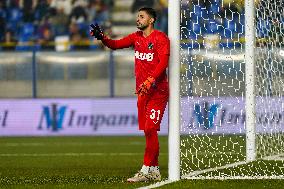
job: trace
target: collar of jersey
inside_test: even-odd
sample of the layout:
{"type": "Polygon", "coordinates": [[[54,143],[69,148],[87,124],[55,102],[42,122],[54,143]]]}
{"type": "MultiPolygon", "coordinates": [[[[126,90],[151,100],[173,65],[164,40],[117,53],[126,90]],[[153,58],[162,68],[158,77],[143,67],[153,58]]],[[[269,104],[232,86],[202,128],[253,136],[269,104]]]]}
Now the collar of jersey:
{"type": "Polygon", "coordinates": [[[155,29],[150,33],[151,34],[146,37],[144,36],[142,30],[141,32],[141,36],[144,38],[148,38],[155,32],[157,31],[155,29]]]}

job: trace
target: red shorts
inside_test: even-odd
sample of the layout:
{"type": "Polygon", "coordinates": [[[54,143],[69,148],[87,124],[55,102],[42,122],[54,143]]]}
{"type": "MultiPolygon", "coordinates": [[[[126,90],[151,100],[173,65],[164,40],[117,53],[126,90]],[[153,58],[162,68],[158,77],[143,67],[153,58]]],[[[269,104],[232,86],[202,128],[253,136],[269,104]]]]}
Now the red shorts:
{"type": "Polygon", "coordinates": [[[169,95],[168,88],[169,87],[161,87],[159,88],[150,90],[148,94],[141,97],[138,97],[137,103],[138,111],[138,117],[139,129],[142,130],[154,128],[159,131],[160,129],[160,125],[165,109],[167,105],[169,95]]]}

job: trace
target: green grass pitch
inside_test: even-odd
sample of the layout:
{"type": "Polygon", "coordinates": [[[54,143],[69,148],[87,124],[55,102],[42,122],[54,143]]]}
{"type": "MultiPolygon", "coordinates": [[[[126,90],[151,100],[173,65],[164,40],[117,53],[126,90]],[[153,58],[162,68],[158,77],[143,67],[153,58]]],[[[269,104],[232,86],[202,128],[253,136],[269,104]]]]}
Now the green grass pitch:
{"type": "MultiPolygon", "coordinates": [[[[99,188],[136,188],[148,185],[152,183],[127,183],[126,179],[134,174],[142,166],[144,147],[144,137],[137,136],[105,137],[89,137],[0,137],[0,188],[99,188]]],[[[227,180],[223,181],[215,180],[182,180],[182,181],[162,186],[162,188],[192,188],[196,189],[225,188],[236,188],[240,189],[255,188],[283,188],[283,184],[282,180],[227,180]]],[[[160,167],[163,179],[167,179],[167,137],[160,137],[160,167]]]]}

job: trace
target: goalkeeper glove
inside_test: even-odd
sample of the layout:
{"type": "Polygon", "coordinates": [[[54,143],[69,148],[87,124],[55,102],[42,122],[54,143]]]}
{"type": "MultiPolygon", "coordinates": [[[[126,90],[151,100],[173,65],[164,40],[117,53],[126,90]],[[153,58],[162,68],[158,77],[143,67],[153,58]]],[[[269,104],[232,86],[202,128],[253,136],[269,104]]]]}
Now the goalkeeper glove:
{"type": "Polygon", "coordinates": [[[151,87],[155,87],[155,79],[153,77],[149,76],[139,87],[139,88],[136,92],[137,95],[138,93],[138,96],[142,96],[148,94],[148,93],[151,88],[151,87]]]}
{"type": "Polygon", "coordinates": [[[99,40],[102,40],[104,36],[104,35],[99,25],[97,24],[94,25],[94,24],[89,25],[92,27],[92,30],[90,30],[90,35],[93,36],[99,40]]]}

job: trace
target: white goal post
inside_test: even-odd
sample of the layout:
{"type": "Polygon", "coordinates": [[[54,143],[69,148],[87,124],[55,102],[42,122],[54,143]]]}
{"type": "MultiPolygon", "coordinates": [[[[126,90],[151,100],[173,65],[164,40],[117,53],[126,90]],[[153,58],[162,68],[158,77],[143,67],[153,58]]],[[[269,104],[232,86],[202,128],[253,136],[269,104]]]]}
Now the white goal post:
{"type": "Polygon", "coordinates": [[[256,157],[256,149],[255,145],[256,137],[255,120],[256,122],[255,99],[255,57],[255,23],[254,25],[255,19],[255,0],[245,0],[245,57],[245,70],[246,75],[245,79],[246,91],[246,99],[245,103],[246,107],[246,162],[254,161],[256,157]]]}
{"type": "Polygon", "coordinates": [[[180,179],[180,118],[180,1],[174,0],[170,0],[168,8],[168,33],[171,45],[170,57],[169,64],[169,87],[170,91],[169,104],[169,124],[168,145],[168,151],[169,157],[168,170],[169,180],[175,181],[180,179]]]}

